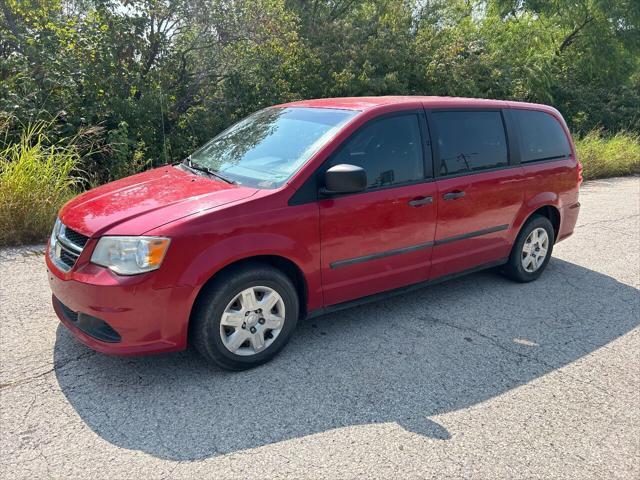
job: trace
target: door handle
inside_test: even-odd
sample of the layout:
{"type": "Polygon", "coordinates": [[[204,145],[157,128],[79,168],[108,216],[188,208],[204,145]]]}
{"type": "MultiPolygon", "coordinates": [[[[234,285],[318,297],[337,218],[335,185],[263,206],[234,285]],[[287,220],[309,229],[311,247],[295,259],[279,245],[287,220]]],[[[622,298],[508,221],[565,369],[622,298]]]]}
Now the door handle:
{"type": "Polygon", "coordinates": [[[419,207],[419,206],[431,204],[433,202],[433,198],[431,196],[428,196],[424,197],[418,197],[413,199],[408,202],[409,205],[413,207],[419,207]]]}
{"type": "Polygon", "coordinates": [[[456,190],[451,192],[450,192],[443,195],[443,199],[446,200],[453,200],[464,197],[466,192],[462,191],[456,190]]]}

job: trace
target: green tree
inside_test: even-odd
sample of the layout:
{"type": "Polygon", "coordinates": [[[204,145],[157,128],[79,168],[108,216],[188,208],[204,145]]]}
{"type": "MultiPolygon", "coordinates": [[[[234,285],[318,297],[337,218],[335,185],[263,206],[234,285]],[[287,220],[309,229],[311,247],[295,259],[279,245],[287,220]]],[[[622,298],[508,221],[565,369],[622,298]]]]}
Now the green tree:
{"type": "Polygon", "coordinates": [[[178,160],[234,121],[252,111],[272,104],[303,98],[356,95],[417,94],[502,98],[550,103],[559,108],[575,132],[583,133],[597,127],[613,132],[622,129],[640,131],[640,3],[635,0],[256,0],[0,0],[0,123],[8,125],[7,141],[18,139],[24,124],[55,119],[49,136],[53,141],[82,134],[86,173],[92,182],[103,182],[167,161],[178,160]]]}

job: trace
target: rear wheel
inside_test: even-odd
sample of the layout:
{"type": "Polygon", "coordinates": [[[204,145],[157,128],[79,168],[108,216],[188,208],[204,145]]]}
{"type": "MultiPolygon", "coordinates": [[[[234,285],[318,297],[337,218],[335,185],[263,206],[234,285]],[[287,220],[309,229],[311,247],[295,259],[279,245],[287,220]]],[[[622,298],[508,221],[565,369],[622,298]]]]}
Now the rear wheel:
{"type": "Polygon", "coordinates": [[[251,368],[266,362],[276,355],[288,341],[294,331],[299,313],[299,302],[296,290],[287,276],[278,270],[264,264],[256,264],[230,270],[220,275],[200,296],[192,317],[191,338],[196,349],[208,360],[225,369],[240,370],[251,368]]]}
{"type": "Polygon", "coordinates": [[[540,276],[546,267],[550,259],[552,252],[555,239],[553,226],[550,221],[546,217],[539,215],[535,215],[523,226],[512,249],[508,263],[502,268],[505,275],[514,280],[523,283],[535,280],[540,276]]]}

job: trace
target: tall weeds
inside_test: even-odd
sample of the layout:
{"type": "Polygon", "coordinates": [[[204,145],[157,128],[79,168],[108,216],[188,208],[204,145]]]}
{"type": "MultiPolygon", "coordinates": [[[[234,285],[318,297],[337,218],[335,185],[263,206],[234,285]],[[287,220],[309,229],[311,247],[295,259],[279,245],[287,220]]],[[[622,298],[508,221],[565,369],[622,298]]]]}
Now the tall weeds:
{"type": "Polygon", "coordinates": [[[578,158],[584,166],[584,179],[593,179],[628,175],[635,174],[640,174],[640,135],[628,132],[619,132],[612,136],[606,136],[596,129],[582,138],[575,140],[578,158]]]}
{"type": "Polygon", "coordinates": [[[0,245],[12,245],[44,241],[48,235],[58,211],[64,203],[78,193],[80,186],[80,179],[78,175],[81,159],[73,140],[64,142],[50,143],[46,133],[50,126],[49,122],[37,122],[25,127],[18,143],[0,143],[0,245]]]}

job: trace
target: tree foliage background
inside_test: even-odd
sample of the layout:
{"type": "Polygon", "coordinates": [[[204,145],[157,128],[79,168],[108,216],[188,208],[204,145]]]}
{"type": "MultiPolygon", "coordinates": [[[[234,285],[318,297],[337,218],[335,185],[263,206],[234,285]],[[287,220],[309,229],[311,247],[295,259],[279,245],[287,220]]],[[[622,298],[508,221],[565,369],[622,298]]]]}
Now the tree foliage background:
{"type": "Polygon", "coordinates": [[[235,120],[261,107],[302,98],[399,94],[449,95],[523,100],[553,104],[563,113],[574,133],[583,134],[592,129],[640,131],[640,1],[631,0],[118,0],[0,0],[0,124],[9,141],[18,137],[24,126],[38,119],[54,120],[49,138],[79,138],[86,147],[84,169],[92,182],[104,182],[153,165],[180,159],[235,120]]]}

